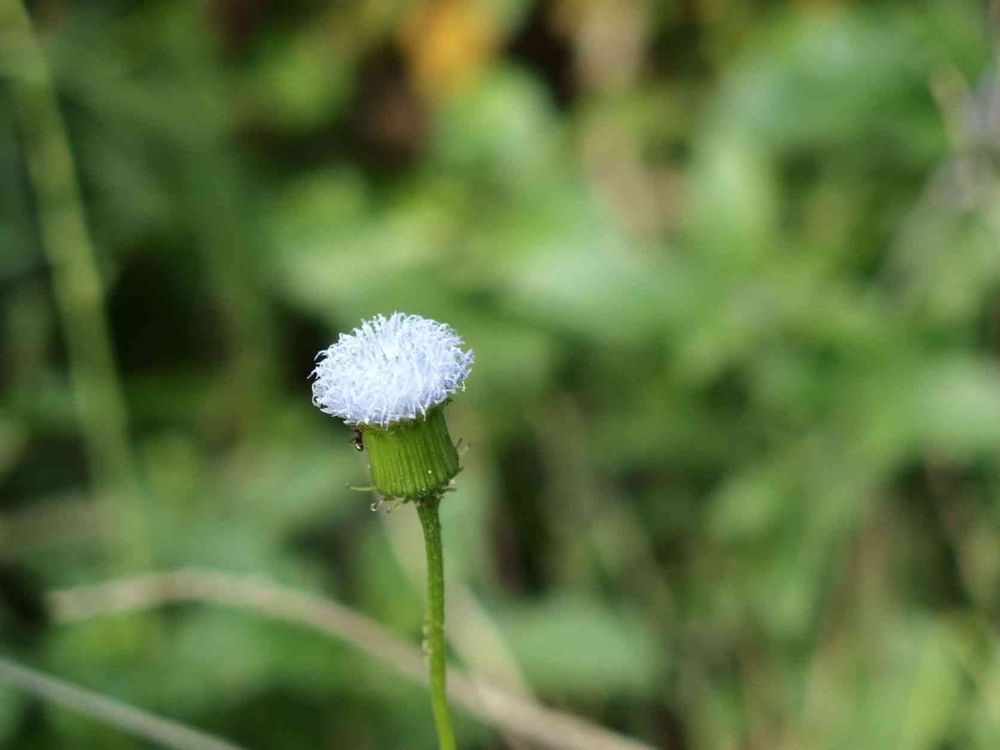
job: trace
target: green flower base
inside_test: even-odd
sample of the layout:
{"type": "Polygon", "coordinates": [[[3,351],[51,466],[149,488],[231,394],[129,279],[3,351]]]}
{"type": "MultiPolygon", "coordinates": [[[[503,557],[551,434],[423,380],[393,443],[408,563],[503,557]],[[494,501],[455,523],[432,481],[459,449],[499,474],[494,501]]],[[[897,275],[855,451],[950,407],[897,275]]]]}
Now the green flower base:
{"type": "Polygon", "coordinates": [[[422,498],[441,492],[459,471],[459,458],[448,431],[442,407],[429,411],[424,419],[401,422],[385,429],[367,426],[362,428],[364,448],[369,454],[371,479],[376,490],[383,496],[411,500],[422,498]]]}

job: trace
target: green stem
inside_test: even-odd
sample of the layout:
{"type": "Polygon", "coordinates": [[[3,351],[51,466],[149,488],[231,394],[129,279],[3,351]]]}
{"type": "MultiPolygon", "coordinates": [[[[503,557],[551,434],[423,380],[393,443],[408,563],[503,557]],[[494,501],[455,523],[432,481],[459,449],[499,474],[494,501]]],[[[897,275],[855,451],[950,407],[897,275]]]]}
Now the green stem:
{"type": "Polygon", "coordinates": [[[455,750],[456,745],[447,702],[446,683],[446,658],[444,642],[444,587],[443,556],[439,515],[440,495],[432,495],[416,501],[416,506],[423,529],[426,550],[428,607],[425,630],[427,655],[429,663],[432,708],[438,735],[440,750],[455,750]]]}
{"type": "Polygon", "coordinates": [[[118,377],[105,310],[104,291],[78,185],[70,144],[47,64],[26,10],[18,0],[0,0],[0,70],[9,75],[11,100],[21,128],[25,160],[35,197],[42,245],[51,273],[53,292],[63,329],[75,404],[95,488],[109,506],[115,527],[117,569],[128,571],[149,567],[149,548],[135,463],[129,441],[125,401],[118,377]]]}

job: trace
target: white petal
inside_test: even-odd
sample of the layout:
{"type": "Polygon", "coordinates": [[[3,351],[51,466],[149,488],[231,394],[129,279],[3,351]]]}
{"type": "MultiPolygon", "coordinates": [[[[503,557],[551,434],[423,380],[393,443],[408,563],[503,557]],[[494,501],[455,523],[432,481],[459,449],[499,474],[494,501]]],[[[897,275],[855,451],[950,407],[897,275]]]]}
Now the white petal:
{"type": "Polygon", "coordinates": [[[463,341],[450,326],[417,316],[395,313],[387,319],[380,315],[364,323],[350,334],[342,334],[334,345],[319,353],[312,388],[314,404],[326,413],[343,418],[348,424],[386,426],[395,422],[420,417],[463,388],[473,361],[473,351],[462,351],[463,341]]]}

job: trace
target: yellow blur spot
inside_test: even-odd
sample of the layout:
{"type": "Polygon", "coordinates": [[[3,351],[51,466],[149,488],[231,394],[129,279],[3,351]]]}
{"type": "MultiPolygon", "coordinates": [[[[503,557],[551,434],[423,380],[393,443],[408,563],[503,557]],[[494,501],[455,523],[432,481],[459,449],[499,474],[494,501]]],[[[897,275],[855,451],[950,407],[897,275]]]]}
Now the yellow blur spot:
{"type": "Polygon", "coordinates": [[[401,31],[401,44],[413,83],[420,94],[431,99],[445,98],[459,92],[475,80],[480,72],[493,57],[497,44],[497,29],[485,4],[471,0],[429,0],[416,9],[401,31]]]}

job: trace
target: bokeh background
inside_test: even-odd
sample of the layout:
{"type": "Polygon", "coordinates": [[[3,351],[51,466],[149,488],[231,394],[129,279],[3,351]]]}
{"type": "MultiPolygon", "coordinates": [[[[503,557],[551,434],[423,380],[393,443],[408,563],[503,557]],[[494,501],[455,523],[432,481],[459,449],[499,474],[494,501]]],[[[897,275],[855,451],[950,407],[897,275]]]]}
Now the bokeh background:
{"type": "MultiPolygon", "coordinates": [[[[432,748],[435,739],[425,691],[344,641],[226,608],[188,603],[66,622],[49,607],[53,590],[194,566],[272,581],[343,603],[418,644],[423,613],[421,536],[412,509],[372,513],[372,497],[347,488],[368,483],[348,430],[309,404],[312,356],[365,317],[400,310],[450,322],[478,353],[468,390],[448,408],[452,434],[469,446],[457,490],[443,506],[454,661],[470,671],[659,748],[1000,748],[1000,369],[1000,85],[993,75],[996,29],[991,3],[968,0],[668,0],[181,1],[45,0],[28,4],[68,134],[70,150],[32,162],[31,145],[59,140],[58,124],[16,83],[35,74],[12,0],[2,0],[0,110],[0,641],[3,653],[100,692],[255,748],[432,748]],[[65,163],[76,165],[81,201],[66,191],[65,163]],[[71,229],[74,210],[82,209],[92,239],[71,229]]],[[[13,748],[134,748],[146,746],[107,726],[8,689],[0,690],[0,745],[13,748]]],[[[462,748],[535,747],[459,712],[462,748]]]]}

